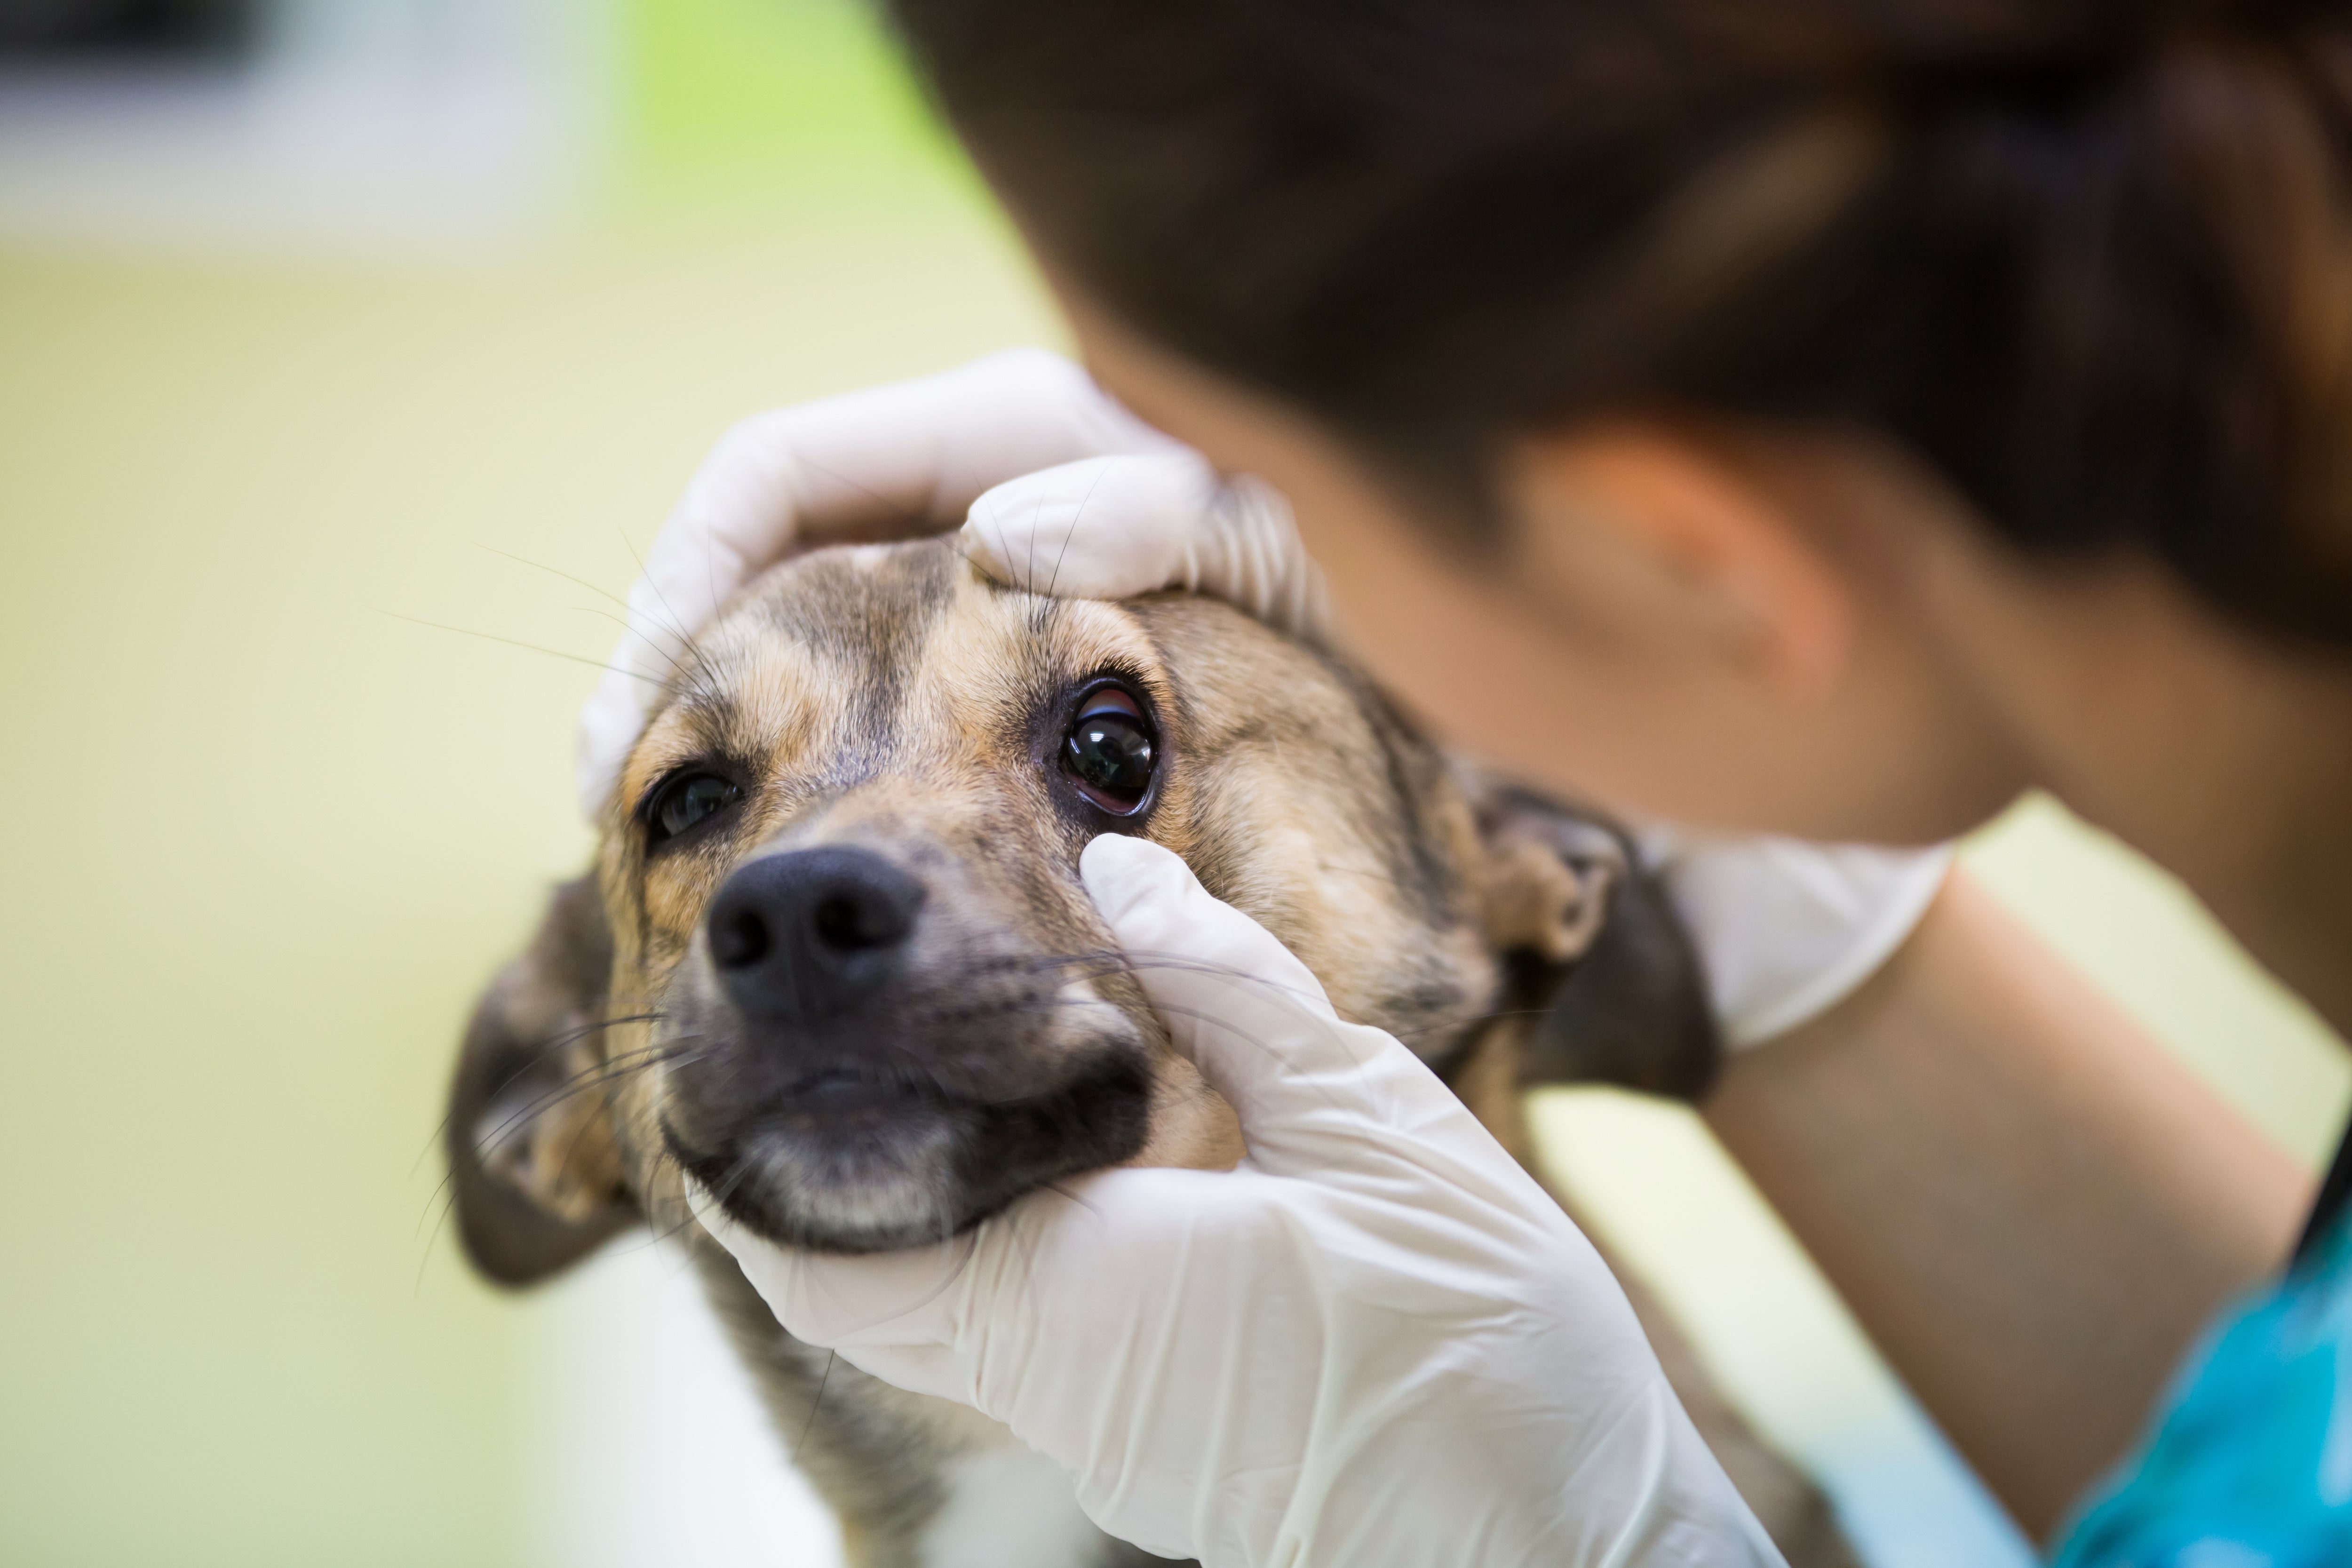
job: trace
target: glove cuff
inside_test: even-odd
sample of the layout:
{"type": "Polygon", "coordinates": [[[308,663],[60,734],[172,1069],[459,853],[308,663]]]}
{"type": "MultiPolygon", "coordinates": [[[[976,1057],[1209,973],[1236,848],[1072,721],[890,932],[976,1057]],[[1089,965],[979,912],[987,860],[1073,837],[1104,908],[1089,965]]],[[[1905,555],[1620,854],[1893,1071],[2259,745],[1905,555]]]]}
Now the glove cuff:
{"type": "Polygon", "coordinates": [[[1874,973],[1909,937],[1940,889],[1951,866],[1952,849],[1897,850],[1858,845],[1818,845],[1785,838],[1704,839],[1655,829],[1643,836],[1643,855],[1658,869],[1700,955],[1713,1006],[1729,1047],[1741,1049],[1786,1034],[1836,1006],[1874,973]]]}

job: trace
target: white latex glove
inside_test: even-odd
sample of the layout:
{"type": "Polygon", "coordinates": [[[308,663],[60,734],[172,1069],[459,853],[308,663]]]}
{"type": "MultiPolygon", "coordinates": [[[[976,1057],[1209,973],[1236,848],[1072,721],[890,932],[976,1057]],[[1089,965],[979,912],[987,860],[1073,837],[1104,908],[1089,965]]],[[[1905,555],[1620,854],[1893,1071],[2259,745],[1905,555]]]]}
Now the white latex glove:
{"type": "MultiPolygon", "coordinates": [[[[1323,641],[1332,630],[1321,575],[1298,538],[1286,498],[1260,479],[1220,478],[1199,454],[1177,446],[1145,455],[1098,458],[1016,478],[988,491],[975,501],[961,535],[969,558],[1001,582],[1060,595],[1117,599],[1173,586],[1213,594],[1290,633],[1323,641]]],[[[1640,835],[1644,858],[1659,873],[1697,949],[1726,1041],[1739,1047],[1780,1035],[1828,1010],[1870,976],[1908,936],[1942,885],[1950,863],[1949,849],[1898,850],[1859,845],[1823,846],[1775,837],[1708,837],[1657,828],[1640,835]]]]}
{"type": "Polygon", "coordinates": [[[1692,938],[1727,1044],[1737,1049],[1775,1038],[1827,1012],[1867,980],[1907,939],[1943,885],[1953,859],[1949,847],[1904,851],[1866,845],[1825,845],[1777,837],[1707,837],[1654,827],[1637,835],[1643,859],[1662,875],[1670,899],[1692,938]]]}
{"type": "Polygon", "coordinates": [[[1204,593],[1225,601],[1286,633],[1314,641],[1328,640],[1331,616],[1321,572],[1306,553],[1285,496],[1255,476],[1221,477],[1199,453],[1174,445],[1155,454],[1102,456],[1027,474],[986,490],[972,505],[961,537],[972,563],[1002,582],[1033,592],[1076,597],[1118,599],[1170,587],[1204,593]]]}
{"type": "Polygon", "coordinates": [[[1610,1271],[1558,1207],[1410,1050],[1377,1029],[1339,1022],[1312,974],[1260,926],[1207,894],[1177,856],[1142,840],[1105,836],[1085,849],[1080,875],[1174,1039],[1239,1115],[1249,1154],[1234,1173],[1118,1169],[1032,1195],[951,1243],[915,1251],[847,1258],[782,1250],[740,1229],[698,1191],[695,1207],[791,1332],[900,1386],[976,1406],[1072,1473],[1080,1506],[1104,1529],[1162,1556],[1197,1556],[1213,1568],[1489,1568],[1779,1563],[1780,1558],[1683,1413],[1610,1271]]]}
{"type": "Polygon", "coordinates": [[[1018,475],[1098,454],[1181,449],[1102,394],[1078,365],[1043,350],[1018,350],[992,355],[947,372],[753,416],[730,429],[702,464],[651,547],[627,602],[627,631],[580,719],[576,784],[583,813],[599,820],[649,708],[686,644],[749,579],[795,547],[880,524],[908,537],[954,527],[982,491],[1018,475]]]}

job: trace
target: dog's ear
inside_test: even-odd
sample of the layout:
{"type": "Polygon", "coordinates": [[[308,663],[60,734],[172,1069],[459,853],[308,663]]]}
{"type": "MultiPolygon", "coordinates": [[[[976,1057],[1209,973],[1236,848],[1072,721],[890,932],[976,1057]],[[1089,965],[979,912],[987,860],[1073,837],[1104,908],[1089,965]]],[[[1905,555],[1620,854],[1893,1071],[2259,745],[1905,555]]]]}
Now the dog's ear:
{"type": "Polygon", "coordinates": [[[1504,960],[1509,979],[1505,1008],[1538,1011],[1543,1016],[1527,1037],[1518,1069],[1521,1083],[1606,1082],[1695,1102],[1711,1088],[1721,1066],[1722,1047],[1696,952],[1660,882],[1642,867],[1625,830],[1605,817],[1508,784],[1475,779],[1471,786],[1486,857],[1485,913],[1488,940],[1504,960]]]}
{"type": "Polygon", "coordinates": [[[559,886],[530,948],[492,980],[467,1028],[452,1086],[446,1140],[458,1232],[469,1259],[487,1278],[509,1287],[530,1284],[572,1263],[639,1218],[625,1184],[599,1073],[598,1028],[604,1022],[614,949],[593,875],[559,886]]]}

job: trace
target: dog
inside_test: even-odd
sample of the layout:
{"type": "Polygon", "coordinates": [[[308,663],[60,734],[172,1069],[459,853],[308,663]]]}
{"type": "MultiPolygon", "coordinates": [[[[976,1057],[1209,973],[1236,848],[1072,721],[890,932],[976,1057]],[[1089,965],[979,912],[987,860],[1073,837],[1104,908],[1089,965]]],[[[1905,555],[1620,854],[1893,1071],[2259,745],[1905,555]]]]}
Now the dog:
{"type": "MultiPolygon", "coordinates": [[[[1062,1178],[1120,1163],[1230,1168],[1243,1151],[1232,1112],[1173,1050],[1076,876],[1079,849],[1097,833],[1142,834],[1183,856],[1208,891],[1260,921],[1318,975],[1341,1016],[1380,1026],[1417,1052],[1524,1163],[1523,1090],[1546,1082],[1595,1080],[1689,1100],[1708,1087],[1720,1053],[1687,939],[1613,825],[1465,766],[1435,748],[1348,663],[1206,598],[1170,593],[1118,604],[1050,599],[996,584],[938,540],[826,548],[784,561],[750,584],[684,653],[625,768],[590,873],[557,889],[535,940],[489,986],[464,1038],[446,1136],[458,1232],[478,1270],[507,1287],[541,1280],[640,1225],[678,1237],[796,1462],[837,1514],[858,1568],[1102,1568],[1158,1561],[1097,1531],[1058,1470],[975,1412],[895,1389],[786,1336],[728,1256],[688,1218],[682,1179],[690,1173],[755,1231],[793,1246],[866,1253],[939,1240],[1062,1178]]],[[[1793,1564],[1852,1562],[1822,1495],[1731,1412],[1647,1295],[1628,1282],[1645,1328],[1697,1426],[1793,1564]]]]}

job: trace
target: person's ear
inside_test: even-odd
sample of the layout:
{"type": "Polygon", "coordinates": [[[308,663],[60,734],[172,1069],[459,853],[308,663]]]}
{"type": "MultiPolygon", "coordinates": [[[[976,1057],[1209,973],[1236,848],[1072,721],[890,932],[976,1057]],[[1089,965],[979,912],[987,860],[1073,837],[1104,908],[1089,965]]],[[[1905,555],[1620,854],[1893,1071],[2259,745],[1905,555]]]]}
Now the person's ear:
{"type": "Polygon", "coordinates": [[[1579,609],[1685,636],[1695,627],[1713,653],[1786,695],[1811,695],[1832,682],[1852,648],[1856,621],[1853,597],[1827,552],[1790,504],[1788,488],[1769,484],[1760,464],[1740,463],[1727,447],[1666,426],[1629,422],[1578,426],[1517,442],[1504,468],[1508,502],[1519,521],[1517,546],[1528,558],[1526,582],[1586,585],[1579,609]]]}
{"type": "Polygon", "coordinates": [[[1689,1101],[1701,1100],[1719,1073],[1724,1050],[1695,949],[1657,879],[1643,867],[1626,833],[1609,818],[1520,786],[1472,773],[1474,802],[1485,858],[1480,889],[1487,943],[1504,963],[1507,983],[1503,1012],[1538,1020],[1520,1033],[1515,1077],[1521,1088],[1550,1083],[1604,1083],[1689,1101]]]}
{"type": "Polygon", "coordinates": [[[604,1023],[614,949],[593,873],[558,887],[531,946],[494,978],[468,1026],[451,1089],[446,1143],[458,1233],[468,1258],[482,1274],[503,1286],[529,1285],[572,1264],[641,1217],[625,1183],[599,1071],[598,1028],[604,1023]]]}

